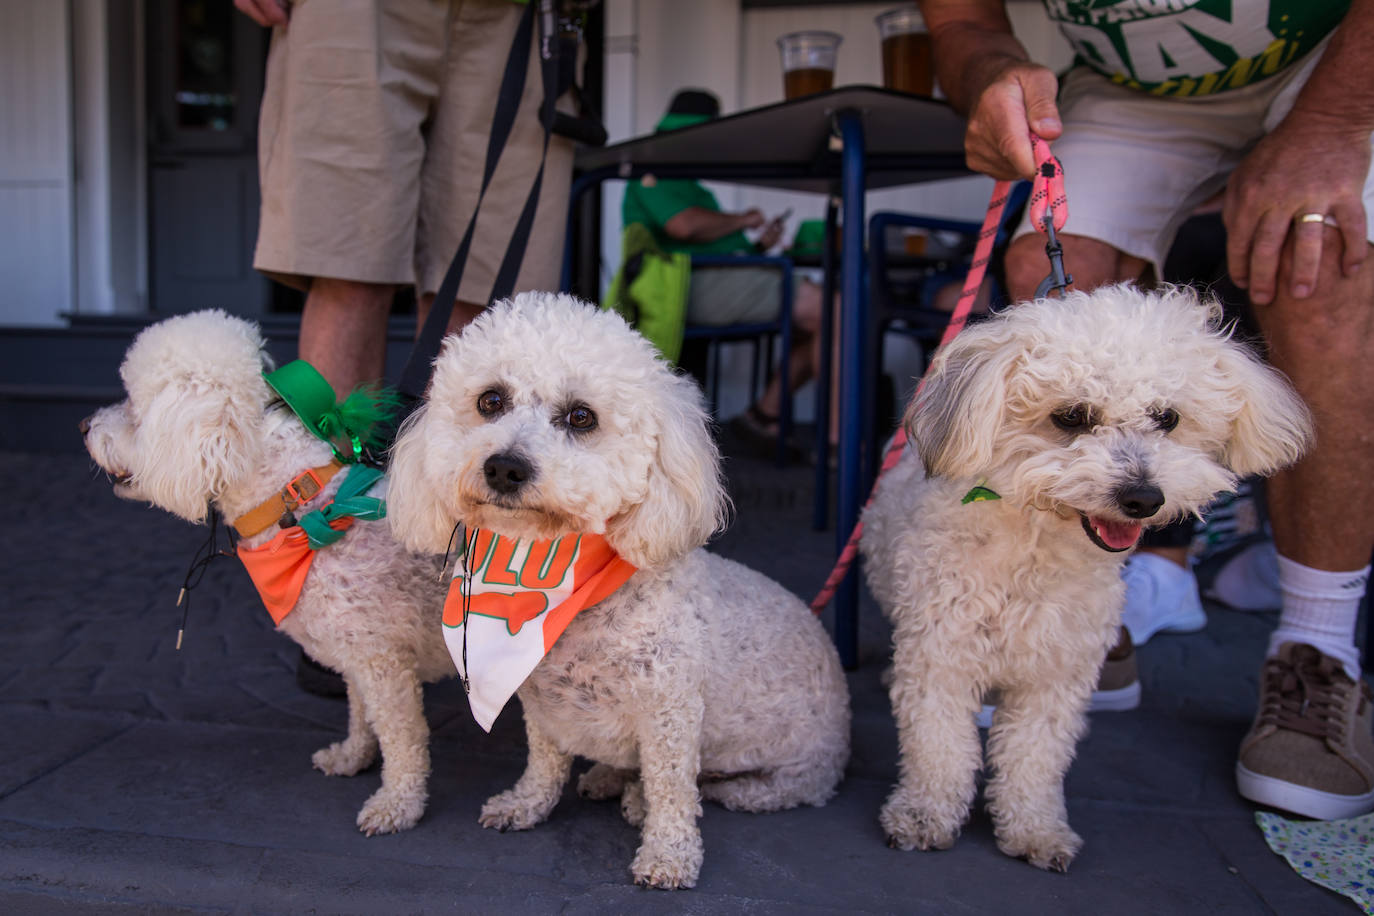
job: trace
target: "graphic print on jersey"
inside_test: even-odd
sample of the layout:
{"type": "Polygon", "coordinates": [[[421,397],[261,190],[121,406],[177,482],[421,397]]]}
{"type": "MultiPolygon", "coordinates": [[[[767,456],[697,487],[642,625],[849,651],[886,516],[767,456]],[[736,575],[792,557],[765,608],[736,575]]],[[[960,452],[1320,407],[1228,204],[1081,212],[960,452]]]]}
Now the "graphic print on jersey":
{"type": "Polygon", "coordinates": [[[1086,65],[1130,88],[1164,96],[1197,97],[1244,87],[1281,71],[1309,53],[1340,23],[1350,3],[1309,0],[1043,0],[1050,18],[1056,21],[1076,53],[1075,63],[1086,65]]]}

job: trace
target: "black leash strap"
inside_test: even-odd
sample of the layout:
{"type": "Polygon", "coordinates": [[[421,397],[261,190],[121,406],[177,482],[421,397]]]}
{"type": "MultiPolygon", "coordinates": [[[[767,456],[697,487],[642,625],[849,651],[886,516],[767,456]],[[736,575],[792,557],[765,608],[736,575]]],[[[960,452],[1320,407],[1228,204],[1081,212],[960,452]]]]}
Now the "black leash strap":
{"type": "Polygon", "coordinates": [[[217,533],[220,523],[220,514],[212,505],[208,511],[209,534],[206,541],[198,550],[189,565],[178,593],[176,605],[182,609],[181,622],[177,632],[175,648],[179,651],[182,645],[184,632],[189,616],[192,590],[199,585],[209,564],[217,558],[233,558],[234,539],[229,535],[228,550],[222,549],[218,545],[217,533]]]}
{"type": "MultiPolygon", "coordinates": [[[[409,402],[403,410],[408,413],[422,397],[427,386],[433,360],[438,354],[458,293],[482,202],[514,123],[524,91],[530,50],[533,43],[536,6],[545,5],[537,0],[529,0],[517,29],[499,89],[479,195],[463,237],[436,295],[433,305],[402,373],[398,387],[409,402]]],[[[540,165],[495,281],[489,302],[510,296],[523,259],[538,200],[558,92],[558,61],[555,55],[541,53],[541,70],[544,92],[540,113],[544,134],[540,165]]]]}

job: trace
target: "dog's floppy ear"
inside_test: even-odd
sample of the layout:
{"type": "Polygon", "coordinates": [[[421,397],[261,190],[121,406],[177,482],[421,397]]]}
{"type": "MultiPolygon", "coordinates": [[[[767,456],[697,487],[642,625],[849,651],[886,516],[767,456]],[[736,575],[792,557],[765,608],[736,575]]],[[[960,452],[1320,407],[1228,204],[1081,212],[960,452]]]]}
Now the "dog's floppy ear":
{"type": "Polygon", "coordinates": [[[258,376],[253,380],[261,390],[252,393],[206,379],[192,372],[171,379],[146,407],[137,426],[136,449],[142,460],[131,481],[140,493],[165,510],[197,524],[205,520],[209,503],[252,472],[260,439],[263,408],[268,398],[267,386],[258,376]]]}
{"type": "Polygon", "coordinates": [[[979,473],[990,464],[997,435],[1004,422],[1007,378],[1017,354],[1006,342],[1004,333],[996,333],[995,322],[965,329],[938,354],[923,384],[919,397],[910,405],[904,418],[905,429],[922,461],[928,476],[963,476],[979,473]]]}
{"type": "Polygon", "coordinates": [[[1310,443],[1313,435],[1312,419],[1306,406],[1283,375],[1265,364],[1248,347],[1231,340],[1224,340],[1218,368],[1223,382],[1232,386],[1226,394],[1232,402],[1242,405],[1232,424],[1222,461],[1239,476],[1269,475],[1296,462],[1310,443]]]}
{"type": "Polygon", "coordinates": [[[694,383],[674,375],[665,368],[661,369],[665,391],[657,410],[660,425],[645,499],[608,522],[607,537],[618,554],[639,568],[657,567],[702,545],[724,525],[729,501],[721,478],[719,451],[709,432],[707,416],[694,383]]]}
{"type": "Polygon", "coordinates": [[[387,518],[398,541],[413,551],[438,555],[446,550],[456,520],[449,517],[443,508],[442,502],[432,490],[426,470],[426,445],[429,440],[428,417],[431,406],[424,403],[405,420],[389,453],[388,473],[387,518]]]}

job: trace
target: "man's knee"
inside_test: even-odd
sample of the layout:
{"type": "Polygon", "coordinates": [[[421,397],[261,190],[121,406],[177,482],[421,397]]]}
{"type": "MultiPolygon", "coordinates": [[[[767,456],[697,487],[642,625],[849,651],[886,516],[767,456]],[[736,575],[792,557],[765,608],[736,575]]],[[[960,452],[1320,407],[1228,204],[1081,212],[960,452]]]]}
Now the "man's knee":
{"type": "MultiPolygon", "coordinates": [[[[1064,234],[1059,237],[1063,247],[1064,271],[1073,278],[1075,289],[1089,290],[1105,284],[1139,279],[1147,265],[1143,260],[1124,254],[1107,243],[1083,236],[1064,234]]],[[[1033,298],[1038,286],[1050,273],[1050,264],[1045,247],[1045,237],[1035,233],[1029,233],[1014,240],[1008,248],[1005,257],[1005,271],[1010,294],[1014,302],[1033,298]]]]}
{"type": "Polygon", "coordinates": [[[794,328],[809,334],[817,332],[820,327],[822,308],[822,287],[808,279],[804,279],[797,287],[793,303],[793,320],[794,328]]]}
{"type": "Polygon", "coordinates": [[[1342,272],[1338,251],[1332,249],[1324,252],[1316,289],[1310,296],[1299,299],[1291,295],[1291,250],[1281,261],[1274,301],[1253,308],[1266,337],[1282,362],[1357,368],[1363,372],[1369,349],[1374,343],[1374,271],[1364,269],[1349,277],[1342,272]]]}

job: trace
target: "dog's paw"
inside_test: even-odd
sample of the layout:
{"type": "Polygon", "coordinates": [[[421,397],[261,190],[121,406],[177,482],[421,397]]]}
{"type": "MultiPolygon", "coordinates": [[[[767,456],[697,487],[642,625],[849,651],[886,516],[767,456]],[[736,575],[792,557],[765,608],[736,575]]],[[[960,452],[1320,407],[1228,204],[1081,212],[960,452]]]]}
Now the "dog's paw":
{"type": "Polygon", "coordinates": [[[353,776],[375,764],[377,754],[377,744],[354,743],[344,740],[330,745],[315,752],[311,758],[313,766],[327,775],[338,776],[353,776]]]}
{"type": "Polygon", "coordinates": [[[1065,873],[1083,844],[1082,839],[1064,822],[1045,830],[1037,831],[1013,832],[1001,830],[997,832],[998,847],[1006,855],[1027,860],[1032,866],[1049,871],[1065,873]]]}
{"type": "Polygon", "coordinates": [[[880,815],[880,823],[886,833],[888,847],[907,851],[914,850],[945,850],[953,846],[960,832],[961,819],[938,818],[930,812],[913,805],[894,794],[883,805],[880,815]]]}
{"type": "Polygon", "coordinates": [[[620,796],[624,790],[628,776],[627,772],[601,763],[596,763],[578,778],[577,791],[581,797],[597,801],[606,800],[620,796]]]}
{"type": "Polygon", "coordinates": [[[621,796],[621,813],[626,822],[632,826],[638,828],[643,826],[647,812],[643,786],[643,782],[637,779],[626,783],[621,796]]]}
{"type": "Polygon", "coordinates": [[[413,827],[423,814],[426,806],[426,797],[423,792],[399,791],[393,788],[384,787],[371,796],[357,815],[357,824],[360,830],[368,836],[398,832],[413,827]]]}
{"type": "Polygon", "coordinates": [[[482,807],[478,821],[482,826],[500,831],[529,829],[540,823],[547,817],[548,811],[545,806],[533,804],[527,799],[520,796],[512,789],[491,797],[482,807]]]}
{"type": "Polygon", "coordinates": [[[693,888],[697,882],[703,858],[703,852],[700,834],[694,831],[691,835],[684,837],[676,844],[659,843],[646,839],[637,852],[630,867],[636,885],[663,889],[693,888]]]}

